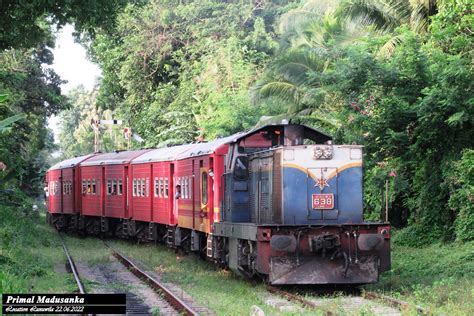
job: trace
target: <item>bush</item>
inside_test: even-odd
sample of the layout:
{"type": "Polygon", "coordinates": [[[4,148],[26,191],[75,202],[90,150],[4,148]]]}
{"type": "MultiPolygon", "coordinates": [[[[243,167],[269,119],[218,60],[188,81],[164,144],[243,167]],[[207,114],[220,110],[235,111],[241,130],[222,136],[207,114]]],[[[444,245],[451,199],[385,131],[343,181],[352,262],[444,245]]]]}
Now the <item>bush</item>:
{"type": "Polygon", "coordinates": [[[450,196],[448,204],[452,211],[456,214],[456,218],[454,222],[454,227],[457,240],[465,241],[474,240],[474,149],[469,149],[464,151],[460,160],[454,163],[454,167],[452,170],[452,174],[448,179],[448,183],[450,191],[450,196]]]}

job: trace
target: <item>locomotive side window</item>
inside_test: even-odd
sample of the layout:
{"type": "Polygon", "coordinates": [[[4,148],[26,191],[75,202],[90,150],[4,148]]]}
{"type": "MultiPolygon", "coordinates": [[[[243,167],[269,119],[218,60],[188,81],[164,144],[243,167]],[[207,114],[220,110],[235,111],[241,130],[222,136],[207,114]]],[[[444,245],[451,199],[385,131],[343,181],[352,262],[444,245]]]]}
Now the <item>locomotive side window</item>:
{"type": "Polygon", "coordinates": [[[206,205],[207,205],[208,201],[208,176],[207,172],[203,172],[202,174],[201,181],[201,204],[206,205]]]}
{"type": "Polygon", "coordinates": [[[237,156],[235,162],[234,169],[234,173],[233,175],[235,180],[247,180],[249,175],[248,166],[248,157],[246,156],[237,156]]]}

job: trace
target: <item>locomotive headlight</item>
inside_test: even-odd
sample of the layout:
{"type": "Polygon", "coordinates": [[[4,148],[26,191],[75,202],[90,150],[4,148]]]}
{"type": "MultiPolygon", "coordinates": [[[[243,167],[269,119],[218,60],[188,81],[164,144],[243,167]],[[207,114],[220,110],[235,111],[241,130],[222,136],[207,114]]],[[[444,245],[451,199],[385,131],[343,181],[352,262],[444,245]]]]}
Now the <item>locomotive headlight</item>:
{"type": "Polygon", "coordinates": [[[316,146],[314,149],[313,155],[314,159],[331,159],[333,155],[333,150],[332,146],[316,146]]]}

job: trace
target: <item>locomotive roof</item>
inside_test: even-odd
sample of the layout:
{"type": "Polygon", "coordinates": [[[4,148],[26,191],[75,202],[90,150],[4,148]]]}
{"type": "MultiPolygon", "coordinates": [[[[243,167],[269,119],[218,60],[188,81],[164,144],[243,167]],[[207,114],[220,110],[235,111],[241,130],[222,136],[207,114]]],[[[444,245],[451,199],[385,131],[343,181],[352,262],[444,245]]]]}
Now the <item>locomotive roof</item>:
{"type": "Polygon", "coordinates": [[[99,154],[80,164],[82,166],[109,165],[114,164],[119,164],[128,163],[135,158],[141,155],[150,151],[148,148],[143,150],[127,151],[119,151],[108,153],[99,154]]]}
{"type": "Polygon", "coordinates": [[[57,163],[49,168],[49,170],[55,170],[59,169],[70,168],[75,166],[87,159],[95,155],[93,154],[89,154],[87,155],[81,156],[68,159],[57,163]]]}
{"type": "Polygon", "coordinates": [[[245,133],[241,133],[236,139],[235,142],[241,139],[257,133],[263,130],[273,128],[283,128],[291,126],[299,126],[303,127],[304,133],[304,137],[312,139],[321,144],[329,140],[333,140],[331,136],[317,129],[301,124],[270,124],[260,127],[256,128],[245,133]]]}

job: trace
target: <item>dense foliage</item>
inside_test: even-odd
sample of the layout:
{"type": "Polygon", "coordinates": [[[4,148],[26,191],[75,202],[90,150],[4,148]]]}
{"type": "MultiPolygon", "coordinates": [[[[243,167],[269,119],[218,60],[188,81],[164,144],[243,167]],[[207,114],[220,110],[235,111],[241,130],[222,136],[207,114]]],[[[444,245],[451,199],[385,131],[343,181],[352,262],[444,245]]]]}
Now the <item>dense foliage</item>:
{"type": "Polygon", "coordinates": [[[82,1],[69,1],[54,0],[46,1],[40,0],[18,1],[2,1],[2,9],[0,12],[0,49],[19,48],[27,48],[34,47],[41,44],[50,37],[52,27],[59,27],[63,26],[67,23],[75,23],[77,32],[88,31],[92,36],[95,32],[95,29],[99,27],[103,29],[107,29],[113,26],[114,18],[117,12],[128,1],[124,0],[118,0],[100,1],[96,0],[82,1]]]}
{"type": "MultiPolygon", "coordinates": [[[[384,216],[385,190],[388,186],[389,220],[396,226],[406,228],[395,238],[400,243],[415,244],[458,238],[465,241],[474,239],[472,157],[474,141],[473,116],[473,8],[469,0],[412,1],[404,0],[278,1],[151,0],[147,1],[91,1],[92,6],[84,8],[85,4],[32,1],[29,6],[10,5],[1,24],[0,95],[7,95],[7,99],[0,103],[0,160],[7,165],[7,171],[0,173],[0,178],[31,192],[40,182],[47,151],[52,149],[51,135],[45,127],[46,118],[73,104],[69,110],[61,112],[61,150],[65,158],[93,151],[94,133],[90,125],[91,119],[121,119],[144,139],[143,143],[132,142],[134,147],[160,146],[213,138],[251,128],[255,125],[287,118],[323,129],[333,134],[338,142],[363,144],[366,152],[365,203],[367,220],[377,220],[384,216]],[[102,68],[104,78],[93,92],[78,88],[66,98],[60,94],[61,79],[46,66],[52,62],[50,27],[74,21],[85,43],[90,43],[89,54],[102,68]],[[28,15],[37,18],[25,20],[28,15]]],[[[101,131],[101,150],[124,149],[127,144],[119,127],[104,127],[101,131]]]]}
{"type": "MultiPolygon", "coordinates": [[[[381,15],[368,10],[364,14],[374,18],[363,20],[375,24],[375,29],[365,28],[354,42],[346,43],[347,34],[356,34],[352,28],[346,29],[338,19],[339,9],[321,11],[314,3],[308,1],[302,14],[296,10],[289,13],[294,17],[304,15],[289,28],[285,21],[285,29],[289,30],[283,52],[272,62],[268,72],[256,88],[257,99],[275,97],[282,98],[294,105],[293,117],[305,115],[315,116],[317,125],[331,129],[340,142],[363,144],[366,148],[366,177],[365,186],[367,219],[379,219],[384,211],[385,186],[389,185],[390,221],[397,226],[408,226],[396,239],[400,242],[415,244],[450,238],[472,239],[472,211],[470,207],[474,194],[468,166],[473,161],[466,157],[456,165],[464,149],[474,146],[473,107],[472,38],[470,28],[474,21],[468,1],[441,1],[437,8],[438,14],[431,17],[430,32],[402,23],[391,32],[376,32],[382,25],[381,15]],[[387,54],[387,43],[393,44],[387,54]]],[[[354,7],[354,2],[343,2],[343,7],[354,7]]]]}
{"type": "MultiPolygon", "coordinates": [[[[55,149],[51,132],[47,127],[47,118],[67,108],[69,103],[66,97],[61,94],[60,85],[64,82],[51,68],[53,61],[52,49],[54,45],[53,28],[60,27],[66,23],[75,23],[77,31],[87,31],[92,36],[95,30],[113,26],[115,13],[124,5],[125,1],[7,1],[2,3],[0,17],[0,195],[3,197],[23,195],[13,192],[18,189],[29,194],[37,194],[41,192],[44,173],[47,167],[50,152],[55,149]]],[[[0,205],[22,203],[13,198],[2,198],[0,205]]]]}
{"type": "Polygon", "coordinates": [[[104,74],[98,99],[99,107],[114,109],[115,115],[125,119],[137,133],[146,140],[146,146],[155,146],[161,144],[173,144],[192,141],[198,136],[210,138],[231,133],[252,127],[263,114],[277,114],[279,108],[266,106],[252,107],[248,101],[248,91],[254,81],[270,58],[275,46],[273,24],[280,10],[284,10],[284,5],[278,2],[248,1],[220,1],[201,0],[188,2],[176,1],[152,1],[146,6],[129,5],[118,18],[117,27],[113,34],[99,33],[91,48],[92,54],[103,70],[104,74]]]}

